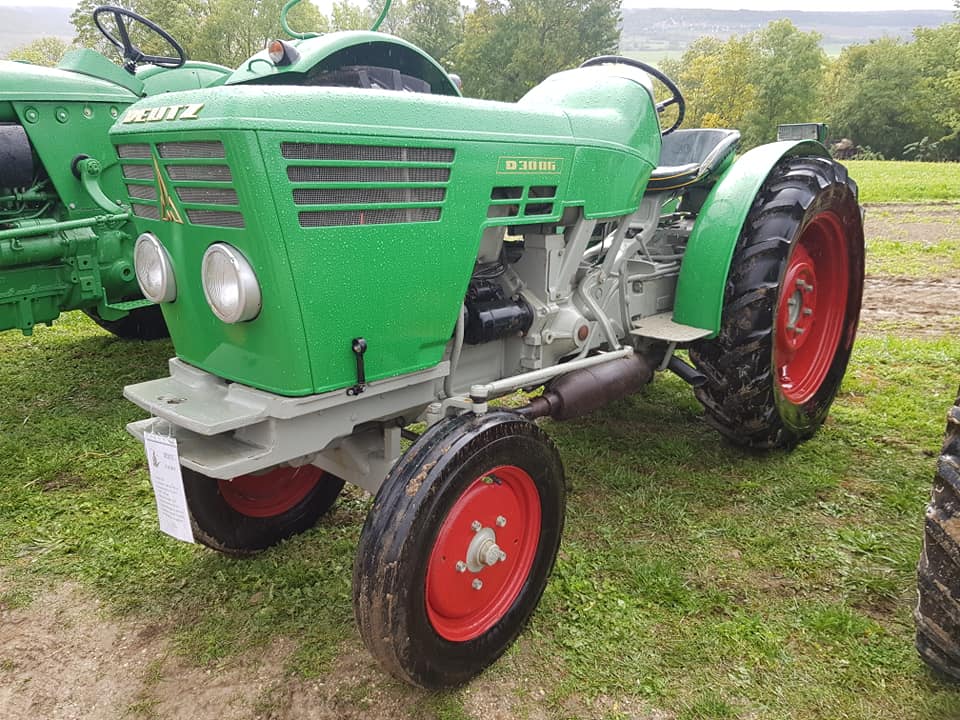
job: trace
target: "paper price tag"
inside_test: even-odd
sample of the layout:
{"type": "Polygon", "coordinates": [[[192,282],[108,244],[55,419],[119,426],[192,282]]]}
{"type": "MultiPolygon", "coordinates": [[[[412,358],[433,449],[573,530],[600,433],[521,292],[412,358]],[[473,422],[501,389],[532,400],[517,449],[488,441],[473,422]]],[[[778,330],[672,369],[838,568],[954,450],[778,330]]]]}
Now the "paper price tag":
{"type": "Polygon", "coordinates": [[[144,443],[150,476],[156,500],[160,530],[184,542],[195,542],[192,531],[184,489],[176,439],[151,433],[144,433],[144,443]]]}

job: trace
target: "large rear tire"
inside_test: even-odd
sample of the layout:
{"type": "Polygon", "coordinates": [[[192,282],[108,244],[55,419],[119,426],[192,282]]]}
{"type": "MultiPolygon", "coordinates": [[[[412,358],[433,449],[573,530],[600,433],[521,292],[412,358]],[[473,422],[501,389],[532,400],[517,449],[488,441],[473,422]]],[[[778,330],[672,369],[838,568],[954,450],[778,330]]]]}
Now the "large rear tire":
{"type": "Polygon", "coordinates": [[[159,305],[151,305],[132,310],[126,316],[114,321],[103,320],[95,309],[83,310],[97,325],[120,338],[128,340],[155,340],[169,337],[169,332],[165,322],[159,305]]]}
{"type": "Polygon", "coordinates": [[[864,273],[864,237],[856,186],[842,165],[822,157],[793,157],[782,160],[770,174],[755,199],[737,243],[730,269],[720,331],[714,339],[697,343],[690,350],[691,359],[707,381],[695,391],[706,412],[707,421],[734,443],[754,447],[789,447],[812,436],[825,419],[843,377],[851,353],[860,312],[864,273]]]}
{"type": "Polygon", "coordinates": [[[285,539],[310,529],[333,505],[344,485],[343,480],[312,465],[298,467],[279,466],[262,474],[241,476],[228,480],[218,480],[186,468],[181,468],[185,492],[195,539],[211,548],[229,555],[246,556],[265,549],[285,539]]]}
{"type": "Polygon", "coordinates": [[[916,647],[922,659],[935,671],[960,682],[960,396],[948,415],[948,422],[941,454],[939,458],[930,502],[926,508],[923,546],[918,565],[918,601],[914,614],[916,625],[916,647]]]}
{"type": "Polygon", "coordinates": [[[462,685],[492,663],[513,643],[539,603],[559,547],[565,511],[565,481],[559,453],[547,437],[535,424],[509,412],[493,412],[479,417],[468,414],[436,424],[411,447],[386,479],[365,522],[355,561],[353,581],[355,613],[361,636],[373,656],[395,677],[426,689],[462,685]]]}

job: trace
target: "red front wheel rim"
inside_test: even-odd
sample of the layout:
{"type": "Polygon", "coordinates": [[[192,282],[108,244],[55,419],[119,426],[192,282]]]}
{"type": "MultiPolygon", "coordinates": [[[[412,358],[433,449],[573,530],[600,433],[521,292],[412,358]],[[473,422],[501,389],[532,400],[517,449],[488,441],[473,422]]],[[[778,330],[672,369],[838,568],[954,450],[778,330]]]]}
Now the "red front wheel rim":
{"type": "Polygon", "coordinates": [[[816,216],[805,226],[790,253],[777,306],[774,359],[778,385],[784,397],[795,405],[806,403],[815,396],[827,378],[838,349],[843,330],[849,289],[849,276],[847,250],[842,222],[833,212],[827,211],[816,216]]]}
{"type": "Polygon", "coordinates": [[[455,642],[469,641],[487,632],[507,613],[522,590],[534,564],[541,529],[541,507],[539,494],[533,479],[525,470],[513,465],[502,465],[475,479],[457,499],[444,520],[431,551],[427,567],[425,597],[427,616],[435,631],[444,639],[455,642]]]}
{"type": "Polygon", "coordinates": [[[297,467],[278,467],[262,474],[248,474],[228,480],[218,480],[219,491],[224,500],[232,509],[246,516],[261,518],[275,517],[288,511],[302,501],[315,487],[325,472],[313,465],[297,467]]]}

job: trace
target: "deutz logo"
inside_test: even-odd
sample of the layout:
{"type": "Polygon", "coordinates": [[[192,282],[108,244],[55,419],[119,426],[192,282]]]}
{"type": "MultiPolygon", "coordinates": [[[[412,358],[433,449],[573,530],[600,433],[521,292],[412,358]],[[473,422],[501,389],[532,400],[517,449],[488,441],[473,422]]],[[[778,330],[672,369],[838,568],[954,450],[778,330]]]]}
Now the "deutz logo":
{"type": "Polygon", "coordinates": [[[513,157],[501,156],[498,161],[497,174],[560,174],[562,165],[562,158],[513,157]]]}
{"type": "Polygon", "coordinates": [[[165,221],[174,222],[183,225],[183,221],[177,208],[172,199],[164,181],[157,159],[155,157],[153,161],[156,178],[158,186],[158,198],[160,218],[165,221]]]}
{"type": "Polygon", "coordinates": [[[197,119],[200,112],[204,106],[203,102],[193,104],[162,106],[153,108],[135,109],[128,110],[120,123],[136,123],[178,120],[192,120],[197,119]]]}

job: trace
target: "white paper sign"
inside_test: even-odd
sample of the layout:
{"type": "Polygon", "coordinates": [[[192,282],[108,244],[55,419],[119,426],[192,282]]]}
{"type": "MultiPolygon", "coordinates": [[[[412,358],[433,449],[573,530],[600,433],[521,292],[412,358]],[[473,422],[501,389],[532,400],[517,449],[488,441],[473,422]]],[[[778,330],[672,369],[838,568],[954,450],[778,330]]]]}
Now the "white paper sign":
{"type": "Polygon", "coordinates": [[[149,472],[155,494],[160,530],[180,540],[191,543],[195,542],[192,532],[182,478],[176,439],[151,433],[144,433],[144,440],[149,472]]]}

